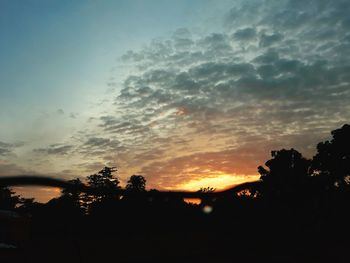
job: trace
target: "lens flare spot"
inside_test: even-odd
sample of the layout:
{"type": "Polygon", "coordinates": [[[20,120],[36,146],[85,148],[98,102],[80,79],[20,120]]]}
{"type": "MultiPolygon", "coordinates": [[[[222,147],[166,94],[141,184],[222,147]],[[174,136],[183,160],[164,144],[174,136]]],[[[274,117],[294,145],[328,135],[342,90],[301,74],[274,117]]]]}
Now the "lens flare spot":
{"type": "Polygon", "coordinates": [[[205,205],[203,208],[203,212],[207,214],[209,214],[213,211],[213,207],[208,205],[205,205]]]}

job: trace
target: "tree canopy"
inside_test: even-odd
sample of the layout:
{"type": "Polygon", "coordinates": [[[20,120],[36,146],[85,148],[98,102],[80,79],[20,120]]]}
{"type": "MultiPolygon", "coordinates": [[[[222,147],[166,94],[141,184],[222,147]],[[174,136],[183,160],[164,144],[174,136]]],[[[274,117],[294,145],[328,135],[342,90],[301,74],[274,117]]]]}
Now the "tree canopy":
{"type": "Polygon", "coordinates": [[[146,185],[146,179],[141,175],[132,175],[129,179],[127,183],[126,188],[128,191],[135,192],[143,192],[147,189],[145,189],[146,185]]]}
{"type": "Polygon", "coordinates": [[[303,157],[297,150],[293,149],[288,150],[284,149],[277,151],[272,151],[271,153],[272,159],[268,160],[264,165],[269,169],[265,169],[262,165],[258,167],[258,171],[261,175],[260,179],[265,187],[265,190],[269,189],[270,193],[272,192],[280,194],[286,194],[294,192],[304,186],[306,181],[309,176],[309,168],[312,161],[303,157]]]}
{"type": "Polygon", "coordinates": [[[108,199],[113,199],[117,197],[118,195],[118,191],[116,190],[120,189],[119,182],[118,178],[114,176],[114,173],[118,170],[114,167],[105,167],[97,173],[89,176],[87,178],[87,185],[99,191],[98,197],[97,195],[95,200],[100,201],[108,199]]]}
{"type": "Polygon", "coordinates": [[[312,168],[314,173],[326,179],[333,186],[337,186],[346,185],[350,175],[350,125],[346,124],[342,128],[331,131],[332,139],[324,142],[320,142],[317,146],[317,153],[314,157],[312,163],[312,168]]]}

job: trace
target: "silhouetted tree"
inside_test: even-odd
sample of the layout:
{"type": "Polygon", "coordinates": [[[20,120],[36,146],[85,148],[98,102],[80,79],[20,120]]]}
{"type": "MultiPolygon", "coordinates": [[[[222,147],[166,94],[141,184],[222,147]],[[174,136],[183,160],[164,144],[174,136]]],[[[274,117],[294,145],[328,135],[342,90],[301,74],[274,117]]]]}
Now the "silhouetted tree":
{"type": "Polygon", "coordinates": [[[95,201],[99,201],[107,199],[112,199],[118,196],[118,190],[120,187],[118,178],[114,177],[113,173],[117,171],[118,170],[114,167],[105,167],[97,173],[89,176],[87,178],[87,182],[89,186],[95,189],[98,193],[95,197],[95,201]]]}
{"type": "Polygon", "coordinates": [[[342,186],[348,184],[347,180],[349,179],[350,173],[350,125],[346,124],[342,128],[331,131],[332,137],[333,138],[329,141],[322,142],[317,145],[317,153],[314,157],[312,161],[312,169],[314,174],[318,175],[323,178],[325,182],[331,186],[342,186]]]}
{"type": "Polygon", "coordinates": [[[32,198],[26,198],[20,197],[19,200],[20,205],[18,206],[18,210],[25,213],[29,213],[31,214],[40,204],[38,202],[34,201],[36,199],[32,198]]]}
{"type": "Polygon", "coordinates": [[[10,188],[6,187],[0,187],[0,209],[10,210],[15,209],[15,208],[20,201],[20,197],[13,192],[10,188]]]}
{"type": "Polygon", "coordinates": [[[81,192],[80,189],[80,188],[83,184],[79,178],[75,178],[77,179],[68,180],[67,182],[71,184],[72,186],[70,188],[66,188],[62,189],[61,194],[64,195],[73,196],[77,198],[81,192]]]}
{"type": "Polygon", "coordinates": [[[260,179],[263,183],[264,186],[262,190],[264,194],[283,195],[287,194],[294,193],[304,187],[306,181],[309,176],[309,169],[311,162],[310,160],[306,159],[297,151],[293,149],[287,150],[283,149],[279,151],[272,151],[271,154],[273,158],[267,161],[264,165],[269,169],[265,169],[262,165],[258,167],[258,171],[261,175],[260,179]]]}
{"type": "Polygon", "coordinates": [[[114,167],[105,167],[97,173],[87,177],[87,184],[96,191],[93,195],[89,194],[84,194],[82,197],[82,206],[88,214],[101,215],[105,215],[111,211],[116,204],[116,201],[120,199],[119,191],[120,187],[118,178],[117,178],[112,174],[118,170],[114,167]]]}
{"type": "Polygon", "coordinates": [[[200,188],[199,192],[206,193],[213,193],[216,189],[212,187],[203,187],[201,188],[200,188]]]}
{"type": "Polygon", "coordinates": [[[77,207],[81,207],[83,194],[82,193],[80,189],[80,188],[83,184],[79,178],[78,178],[67,181],[73,186],[70,188],[66,188],[62,189],[61,194],[61,196],[66,198],[67,200],[71,200],[72,204],[77,207]]]}
{"type": "Polygon", "coordinates": [[[126,189],[131,192],[139,192],[137,193],[143,192],[145,191],[146,183],[146,179],[141,175],[132,175],[129,179],[126,186],[126,189]]]}

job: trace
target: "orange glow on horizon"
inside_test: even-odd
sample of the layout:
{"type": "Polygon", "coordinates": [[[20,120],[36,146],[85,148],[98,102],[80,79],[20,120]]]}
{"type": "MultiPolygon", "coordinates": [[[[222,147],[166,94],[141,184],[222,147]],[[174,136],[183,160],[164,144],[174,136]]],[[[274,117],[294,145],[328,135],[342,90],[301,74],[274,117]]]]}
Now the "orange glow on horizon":
{"type": "Polygon", "coordinates": [[[193,191],[198,191],[200,188],[211,187],[215,188],[217,190],[223,190],[236,185],[252,181],[254,181],[258,180],[260,176],[258,175],[247,175],[229,174],[221,172],[216,172],[215,175],[198,179],[194,179],[189,181],[182,184],[177,187],[178,188],[182,190],[193,191]]]}
{"type": "Polygon", "coordinates": [[[14,191],[19,195],[26,198],[35,198],[35,201],[42,203],[45,203],[52,199],[57,197],[60,196],[61,190],[60,188],[54,187],[48,187],[32,186],[29,186],[25,187],[12,187],[11,189],[14,191]]]}
{"type": "Polygon", "coordinates": [[[184,202],[189,203],[187,204],[199,205],[201,203],[201,199],[199,198],[184,198],[184,202]]]}
{"type": "MultiPolygon", "coordinates": [[[[175,191],[178,190],[193,191],[197,191],[203,188],[210,187],[215,189],[215,191],[225,190],[226,189],[246,182],[255,181],[259,179],[259,175],[249,175],[237,174],[233,173],[231,174],[220,171],[213,171],[209,169],[203,170],[201,171],[207,173],[207,175],[203,175],[203,177],[199,178],[198,174],[195,174],[194,168],[188,168],[187,172],[189,178],[194,178],[180,184],[175,185],[171,187],[165,187],[159,190],[175,191]]],[[[32,187],[14,187],[12,188],[17,194],[27,198],[35,198],[35,200],[42,203],[46,203],[53,198],[59,197],[61,193],[61,189],[53,187],[32,187]]],[[[201,199],[190,198],[183,200],[188,203],[199,204],[201,199]]],[[[198,167],[194,167],[197,169],[198,167]]]]}

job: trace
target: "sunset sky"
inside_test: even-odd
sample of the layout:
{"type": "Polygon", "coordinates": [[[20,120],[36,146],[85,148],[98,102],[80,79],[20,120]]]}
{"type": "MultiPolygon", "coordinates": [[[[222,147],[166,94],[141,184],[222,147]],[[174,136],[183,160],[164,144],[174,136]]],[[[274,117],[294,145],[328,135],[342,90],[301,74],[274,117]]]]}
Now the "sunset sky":
{"type": "MultiPolygon", "coordinates": [[[[257,167],[269,159],[271,150],[294,148],[311,158],[315,152],[316,144],[329,138],[331,130],[339,128],[350,120],[350,0],[274,0],[211,1],[207,0],[93,1],[30,1],[0,0],[0,176],[9,175],[38,174],[67,179],[86,176],[101,170],[105,165],[119,168],[117,175],[123,186],[131,174],[140,174],[146,177],[148,188],[197,190],[201,187],[213,186],[218,189],[258,178],[257,167]]],[[[58,189],[35,188],[28,191],[42,200],[58,193],[58,189]]]]}

